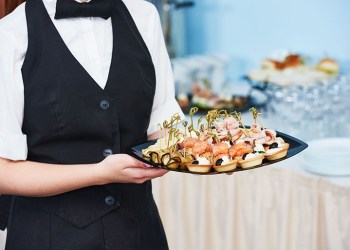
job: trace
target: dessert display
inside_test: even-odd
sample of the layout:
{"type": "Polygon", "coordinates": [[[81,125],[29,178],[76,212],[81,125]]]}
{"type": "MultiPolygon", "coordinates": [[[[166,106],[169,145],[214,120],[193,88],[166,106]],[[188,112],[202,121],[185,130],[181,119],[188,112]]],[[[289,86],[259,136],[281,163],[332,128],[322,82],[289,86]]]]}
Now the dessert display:
{"type": "Polygon", "coordinates": [[[154,144],[150,145],[142,150],[142,158],[157,166],[172,170],[178,170],[195,173],[226,172],[236,171],[238,169],[248,169],[258,167],[265,161],[273,161],[281,159],[287,156],[289,145],[277,134],[275,130],[265,128],[261,122],[258,111],[254,108],[249,109],[255,122],[249,127],[244,125],[242,120],[241,113],[235,111],[230,113],[225,110],[211,110],[204,116],[200,116],[194,124],[194,115],[198,112],[198,108],[195,107],[190,110],[190,122],[184,121],[180,122],[180,117],[177,113],[172,117],[170,121],[164,121],[162,125],[159,124],[160,138],[154,144]]]}
{"type": "Polygon", "coordinates": [[[321,60],[315,65],[308,65],[305,58],[298,54],[289,54],[278,60],[269,58],[263,60],[259,69],[252,70],[248,74],[248,79],[253,82],[272,83],[281,86],[288,86],[297,85],[308,86],[320,82],[324,82],[333,78],[338,75],[340,70],[337,62],[333,59],[329,58],[325,58],[321,60]]]}

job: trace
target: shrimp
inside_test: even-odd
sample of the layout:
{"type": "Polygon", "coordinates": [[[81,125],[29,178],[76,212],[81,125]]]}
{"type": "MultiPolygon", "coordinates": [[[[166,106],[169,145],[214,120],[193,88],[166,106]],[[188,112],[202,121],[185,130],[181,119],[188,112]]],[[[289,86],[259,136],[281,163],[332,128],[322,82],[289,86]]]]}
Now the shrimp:
{"type": "Polygon", "coordinates": [[[231,157],[240,156],[241,156],[246,153],[250,153],[254,151],[253,150],[252,147],[243,142],[241,143],[239,143],[233,146],[229,149],[229,153],[231,157]]]}
{"type": "Polygon", "coordinates": [[[235,147],[232,146],[229,150],[229,154],[232,158],[235,157],[236,153],[237,155],[237,150],[233,148],[235,147]]]}
{"type": "Polygon", "coordinates": [[[247,153],[252,153],[253,151],[253,149],[249,147],[245,147],[247,148],[243,148],[237,151],[236,156],[240,157],[241,156],[242,156],[247,153]]]}
{"type": "Polygon", "coordinates": [[[227,143],[223,142],[221,142],[221,143],[213,145],[212,146],[213,156],[215,157],[221,154],[228,154],[228,147],[227,143]]]}
{"type": "Polygon", "coordinates": [[[204,141],[201,141],[199,140],[194,144],[193,149],[193,154],[198,155],[203,154],[205,152],[210,152],[211,148],[208,142],[204,141]]]}
{"type": "Polygon", "coordinates": [[[193,148],[195,144],[198,140],[199,139],[195,138],[190,137],[188,138],[183,141],[181,147],[182,145],[182,148],[186,147],[187,148],[193,148]]]}

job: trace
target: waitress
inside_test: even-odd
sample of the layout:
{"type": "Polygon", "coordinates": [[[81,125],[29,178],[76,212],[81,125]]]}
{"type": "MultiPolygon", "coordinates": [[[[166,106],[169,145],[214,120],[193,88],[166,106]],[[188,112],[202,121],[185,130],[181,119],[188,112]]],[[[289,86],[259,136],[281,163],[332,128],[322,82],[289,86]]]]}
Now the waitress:
{"type": "Polygon", "coordinates": [[[158,124],[180,110],[175,100],[171,68],[161,31],[158,13],[150,3],[139,0],[92,0],[83,3],[71,0],[28,0],[13,12],[0,20],[0,193],[13,195],[8,217],[6,249],[52,250],[129,249],[168,249],[166,238],[152,194],[150,180],[165,175],[165,170],[150,168],[125,153],[132,147],[155,137],[158,124]]]}

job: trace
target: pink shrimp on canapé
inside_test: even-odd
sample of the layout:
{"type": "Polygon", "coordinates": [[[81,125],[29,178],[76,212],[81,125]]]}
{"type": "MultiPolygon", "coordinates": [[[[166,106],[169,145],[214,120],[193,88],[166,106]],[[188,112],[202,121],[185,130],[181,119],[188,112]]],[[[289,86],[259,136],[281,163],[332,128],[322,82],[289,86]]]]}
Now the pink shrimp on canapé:
{"type": "Polygon", "coordinates": [[[192,151],[194,155],[198,155],[202,154],[206,152],[211,152],[211,148],[209,143],[206,141],[202,141],[198,140],[194,145],[192,149],[192,151]]]}
{"type": "Polygon", "coordinates": [[[190,137],[186,138],[181,144],[180,147],[183,148],[193,148],[196,142],[199,141],[197,138],[190,137]]]}
{"type": "Polygon", "coordinates": [[[213,156],[216,157],[219,155],[223,154],[226,155],[228,154],[228,144],[225,142],[220,142],[222,143],[212,145],[211,147],[213,152],[213,156]]]}
{"type": "Polygon", "coordinates": [[[252,147],[251,146],[246,144],[247,143],[241,142],[243,143],[239,143],[233,146],[229,149],[229,154],[232,158],[237,156],[239,157],[245,154],[246,153],[252,153],[253,151],[252,147]]]}

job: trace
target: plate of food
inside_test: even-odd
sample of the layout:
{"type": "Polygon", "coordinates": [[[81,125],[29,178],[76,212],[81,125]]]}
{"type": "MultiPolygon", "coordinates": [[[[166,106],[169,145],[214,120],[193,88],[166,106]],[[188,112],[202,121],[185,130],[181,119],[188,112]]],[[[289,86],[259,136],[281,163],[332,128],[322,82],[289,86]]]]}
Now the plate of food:
{"type": "Polygon", "coordinates": [[[299,54],[288,53],[284,53],[284,55],[277,58],[273,56],[263,60],[259,68],[250,71],[244,78],[252,87],[263,90],[270,84],[272,84],[283,87],[293,86],[297,85],[304,86],[309,86],[315,84],[313,83],[325,82],[335,78],[339,75],[340,69],[339,64],[334,59],[327,57],[319,61],[314,65],[307,62],[308,58],[299,54]]]}
{"type": "Polygon", "coordinates": [[[193,106],[198,107],[198,114],[204,114],[211,110],[215,109],[220,110],[224,109],[228,112],[236,111],[241,112],[248,111],[250,107],[255,106],[261,107],[266,104],[267,100],[256,97],[260,95],[255,91],[254,93],[249,86],[246,92],[234,93],[233,86],[227,87],[222,91],[218,94],[214,93],[211,89],[210,84],[205,81],[203,84],[195,83],[193,84],[191,94],[179,93],[176,97],[178,102],[184,113],[188,113],[193,106]]]}
{"type": "Polygon", "coordinates": [[[198,114],[204,114],[213,109],[225,109],[229,112],[234,110],[242,112],[247,111],[254,103],[254,99],[250,96],[231,95],[221,96],[211,95],[213,96],[207,97],[190,94],[186,95],[182,94],[177,97],[177,99],[181,107],[183,112],[188,113],[193,105],[194,106],[198,107],[198,114]]]}
{"type": "Polygon", "coordinates": [[[248,170],[266,166],[291,157],[306,149],[308,145],[304,142],[289,135],[270,129],[265,128],[260,120],[258,111],[254,108],[250,109],[254,119],[254,123],[250,126],[245,126],[241,117],[241,113],[237,112],[228,113],[226,110],[211,110],[204,116],[200,116],[195,125],[193,117],[199,110],[196,108],[191,108],[189,115],[192,120],[180,122],[180,115],[174,115],[170,121],[164,121],[162,125],[159,123],[160,133],[160,139],[151,141],[132,147],[131,152],[135,157],[151,166],[179,172],[208,175],[248,170]]]}

